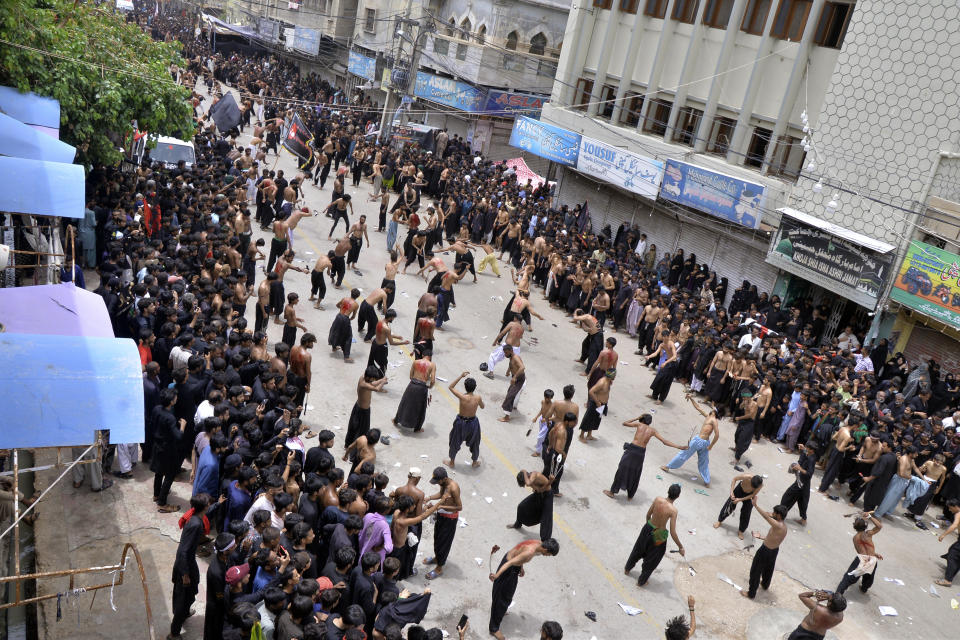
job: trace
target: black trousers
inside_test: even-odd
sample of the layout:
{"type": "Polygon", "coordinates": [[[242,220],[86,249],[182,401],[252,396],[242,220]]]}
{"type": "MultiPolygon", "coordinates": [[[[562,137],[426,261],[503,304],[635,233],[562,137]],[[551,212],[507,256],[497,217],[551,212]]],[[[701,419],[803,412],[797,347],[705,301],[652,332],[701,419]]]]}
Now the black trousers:
{"type": "Polygon", "coordinates": [[[348,216],[346,210],[342,210],[335,206],[330,208],[333,220],[333,224],[327,237],[333,236],[332,235],[337,226],[340,219],[343,219],[345,230],[349,231],[350,227],[348,216]]]}
{"type": "Polygon", "coordinates": [[[638,579],[638,585],[644,586],[662,559],[666,550],[666,543],[656,544],[653,537],[654,529],[648,522],[642,529],[626,562],[625,571],[630,572],[638,561],[642,560],[641,573],[638,579]]]}
{"type": "Polygon", "coordinates": [[[168,497],[176,474],[176,470],[162,473],[159,472],[155,473],[153,494],[157,498],[158,505],[163,505],[168,504],[168,497]]]}
{"type": "MultiPolygon", "coordinates": [[[[492,600],[490,618],[488,630],[492,634],[498,632],[503,618],[507,611],[513,599],[517,586],[521,568],[517,566],[512,566],[502,572],[494,582],[492,588],[492,600]]],[[[506,553],[497,568],[502,567],[507,560],[506,553]]]]}
{"type": "Polygon", "coordinates": [[[845,572],[841,581],[835,590],[836,593],[843,594],[845,590],[854,584],[859,580],[861,592],[866,593],[873,583],[875,578],[876,566],[871,573],[856,577],[849,575],[849,572],[857,568],[860,562],[856,556],[851,564],[845,572]]]}
{"type": "Polygon", "coordinates": [[[189,615],[190,609],[195,601],[198,590],[198,586],[194,580],[190,585],[184,585],[180,579],[174,581],[172,600],[172,618],[170,628],[170,633],[175,637],[180,635],[183,624],[189,615]]]}
{"type": "Polygon", "coordinates": [[[456,518],[451,518],[438,514],[436,518],[434,529],[434,551],[437,567],[441,568],[446,564],[454,539],[459,520],[456,518]]]}
{"type": "Polygon", "coordinates": [[[755,422],[754,420],[742,420],[737,423],[737,428],[735,434],[735,459],[737,463],[749,447],[753,437],[755,422]]]}
{"type": "Polygon", "coordinates": [[[284,254],[287,248],[287,240],[279,240],[275,237],[271,239],[271,245],[267,267],[267,273],[271,272],[278,258],[284,254]]]}
{"type": "Polygon", "coordinates": [[[807,511],[810,495],[810,487],[808,479],[804,484],[802,488],[798,488],[796,482],[791,485],[784,493],[781,498],[780,504],[790,510],[797,503],[800,516],[803,520],[807,520],[807,511]]]}
{"type": "Polygon", "coordinates": [[[831,450],[828,460],[825,466],[824,471],[819,489],[820,492],[826,492],[834,481],[838,477],[843,459],[843,454],[834,447],[831,450]]]}
{"type": "Polygon", "coordinates": [[[947,559],[947,564],[944,579],[951,583],[960,568],[960,540],[959,540],[951,545],[947,553],[940,557],[947,559]]]}
{"type": "Polygon", "coordinates": [[[366,331],[363,339],[366,341],[372,340],[376,332],[376,328],[378,321],[376,313],[372,305],[371,305],[364,300],[360,305],[357,320],[358,334],[365,331],[363,330],[366,324],[366,331]]]}
{"type": "Polygon", "coordinates": [[[752,562],[749,577],[748,597],[753,598],[755,597],[758,587],[762,586],[765,590],[769,588],[772,578],[779,549],[771,549],[762,544],[755,554],[752,562]]]}
{"type": "MultiPolygon", "coordinates": [[[[739,503],[741,507],[739,522],[739,532],[743,533],[747,530],[752,512],[753,506],[751,500],[744,500],[739,503]]],[[[722,508],[718,517],[718,521],[722,522],[735,511],[737,503],[734,503],[732,499],[728,497],[722,508]]],[[[747,495],[739,485],[734,490],[733,495],[738,498],[742,498],[747,495]]]]}
{"type": "MultiPolygon", "coordinates": [[[[546,446],[542,455],[542,459],[544,464],[543,472],[547,477],[551,474],[552,468],[559,452],[553,450],[546,446]]],[[[558,494],[561,479],[563,475],[563,467],[561,465],[552,484],[552,491],[554,495],[558,494]]],[[[572,429],[568,429],[567,440],[567,447],[569,447],[573,431],[572,429]]],[[[564,462],[566,459],[566,450],[564,453],[564,462]]]]}
{"type": "Polygon", "coordinates": [[[255,307],[255,331],[265,331],[268,325],[269,319],[269,312],[264,313],[258,301],[255,307]]]}
{"type": "Polygon", "coordinates": [[[310,292],[311,296],[317,297],[318,301],[322,301],[326,293],[326,287],[324,275],[322,269],[321,271],[313,270],[311,273],[311,290],[310,292]]]}
{"type": "Polygon", "coordinates": [[[341,285],[344,277],[346,268],[345,263],[345,258],[342,256],[335,256],[331,259],[333,270],[333,274],[336,278],[335,283],[338,288],[341,285]]]}

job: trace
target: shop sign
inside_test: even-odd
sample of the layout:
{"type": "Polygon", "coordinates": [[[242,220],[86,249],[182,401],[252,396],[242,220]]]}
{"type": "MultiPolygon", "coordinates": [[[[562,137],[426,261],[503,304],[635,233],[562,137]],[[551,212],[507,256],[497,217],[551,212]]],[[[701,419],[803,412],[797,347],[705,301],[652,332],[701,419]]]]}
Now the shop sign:
{"type": "Polygon", "coordinates": [[[848,241],[785,216],[781,220],[780,232],[774,251],[791,262],[875,299],[881,295],[892,261],[891,255],[876,254],[848,241]]]}
{"type": "Polygon", "coordinates": [[[576,167],[577,171],[597,178],[630,192],[655,200],[664,175],[664,163],[631,152],[623,148],[615,147],[595,139],[583,136],[581,142],[576,167]]]}
{"type": "Polygon", "coordinates": [[[765,186],[738,179],[694,165],[674,160],[667,160],[660,194],[662,198],[700,210],[712,215],[752,229],[758,228],[761,220],[765,186]]]}
{"type": "Polygon", "coordinates": [[[576,167],[581,143],[581,135],[531,118],[520,116],[515,119],[509,143],[512,146],[523,149],[533,154],[572,168],[576,167]]]}
{"type": "Polygon", "coordinates": [[[356,51],[350,50],[348,60],[348,71],[357,76],[373,81],[376,76],[376,59],[365,56],[356,51]]]}
{"type": "Polygon", "coordinates": [[[896,276],[890,295],[891,299],[952,327],[960,330],[960,255],[955,254],[919,241],[911,241],[905,257],[896,276]]]}

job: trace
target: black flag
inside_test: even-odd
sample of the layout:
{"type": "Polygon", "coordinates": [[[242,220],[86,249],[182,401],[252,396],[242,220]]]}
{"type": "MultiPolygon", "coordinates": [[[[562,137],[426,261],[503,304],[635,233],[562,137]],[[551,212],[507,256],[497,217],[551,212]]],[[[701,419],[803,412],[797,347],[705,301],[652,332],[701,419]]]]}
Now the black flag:
{"type": "Polygon", "coordinates": [[[298,114],[294,114],[289,128],[284,137],[282,146],[295,155],[299,157],[302,162],[308,162],[313,152],[310,146],[312,138],[312,133],[301,120],[298,114]]]}
{"type": "Polygon", "coordinates": [[[241,113],[232,93],[227,92],[217,103],[210,108],[210,115],[220,132],[224,133],[239,126],[241,122],[241,113]]]}

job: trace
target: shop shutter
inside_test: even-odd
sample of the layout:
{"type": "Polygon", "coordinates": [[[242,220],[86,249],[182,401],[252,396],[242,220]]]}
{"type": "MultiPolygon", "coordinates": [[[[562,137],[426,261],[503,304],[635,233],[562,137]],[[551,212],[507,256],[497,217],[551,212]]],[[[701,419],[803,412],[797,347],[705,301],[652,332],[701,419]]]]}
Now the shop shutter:
{"type": "MultiPolygon", "coordinates": [[[[937,329],[925,326],[917,322],[912,331],[904,353],[911,367],[922,361],[935,360],[941,365],[942,375],[949,373],[960,374],[960,346],[957,341],[942,333],[937,329]]],[[[916,319],[918,314],[913,314],[916,319]]]]}
{"type": "Polygon", "coordinates": [[[758,292],[772,292],[779,270],[765,262],[766,251],[759,248],[756,244],[746,240],[741,242],[726,236],[721,236],[714,260],[710,265],[711,270],[715,271],[718,278],[728,277],[727,299],[723,304],[728,304],[734,290],[739,287],[743,280],[748,280],[757,286],[758,292]]]}
{"type": "Polygon", "coordinates": [[[717,246],[717,242],[720,237],[714,230],[684,220],[682,224],[678,247],[684,251],[685,259],[689,258],[691,253],[695,253],[697,264],[710,264],[717,246]]]}

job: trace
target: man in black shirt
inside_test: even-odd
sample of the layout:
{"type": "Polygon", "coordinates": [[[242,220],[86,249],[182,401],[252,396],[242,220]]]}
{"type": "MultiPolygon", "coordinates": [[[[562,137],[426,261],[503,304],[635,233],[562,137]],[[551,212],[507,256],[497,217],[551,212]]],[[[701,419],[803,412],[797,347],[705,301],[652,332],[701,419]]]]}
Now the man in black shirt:
{"type": "Polygon", "coordinates": [[[190,608],[194,602],[198,592],[200,575],[196,557],[197,547],[207,533],[203,518],[205,512],[211,501],[209,494],[201,493],[192,497],[190,502],[193,513],[183,528],[172,571],[173,592],[172,601],[172,619],[167,640],[180,640],[183,623],[190,614],[190,608]]]}

